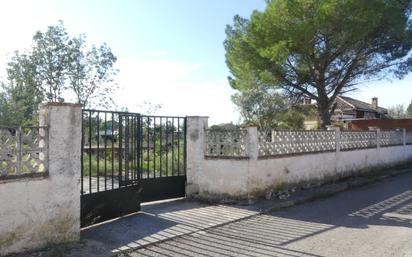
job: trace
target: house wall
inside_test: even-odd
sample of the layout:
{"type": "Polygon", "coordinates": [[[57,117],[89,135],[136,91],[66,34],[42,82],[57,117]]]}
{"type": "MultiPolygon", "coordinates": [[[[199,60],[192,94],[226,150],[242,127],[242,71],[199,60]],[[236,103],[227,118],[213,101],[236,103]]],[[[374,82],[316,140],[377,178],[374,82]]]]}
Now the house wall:
{"type": "Polygon", "coordinates": [[[363,172],[381,168],[398,164],[408,161],[412,159],[412,146],[398,146],[350,151],[301,155],[288,157],[259,160],[253,161],[251,166],[249,163],[248,180],[248,189],[249,193],[266,191],[269,188],[278,188],[290,185],[300,184],[314,181],[321,182],[359,174],[363,172]]]}
{"type": "Polygon", "coordinates": [[[25,251],[43,247],[51,244],[78,240],[80,236],[80,189],[79,185],[80,177],[81,121],[81,106],[66,104],[51,104],[42,106],[40,120],[42,126],[47,125],[49,129],[48,174],[36,177],[24,176],[10,180],[6,179],[0,179],[0,256],[11,253],[25,251]]]}
{"type": "Polygon", "coordinates": [[[371,127],[376,127],[381,129],[382,130],[387,130],[402,129],[404,128],[409,131],[412,131],[412,119],[371,119],[369,120],[357,120],[351,121],[349,125],[349,129],[354,130],[368,130],[370,126],[371,127]]]}

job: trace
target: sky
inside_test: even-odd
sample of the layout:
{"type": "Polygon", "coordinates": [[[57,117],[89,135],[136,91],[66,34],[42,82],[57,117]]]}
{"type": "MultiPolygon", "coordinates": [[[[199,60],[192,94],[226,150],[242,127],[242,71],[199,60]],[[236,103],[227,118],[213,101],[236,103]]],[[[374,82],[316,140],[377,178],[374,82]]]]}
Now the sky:
{"type": "MultiPolygon", "coordinates": [[[[151,109],[147,102],[153,105],[163,105],[155,114],[184,116],[188,115],[209,116],[209,124],[215,124],[232,122],[239,123],[239,115],[230,98],[236,91],[230,88],[226,77],[230,75],[225,63],[225,52],[223,46],[226,25],[232,23],[233,16],[237,14],[248,18],[254,10],[263,10],[265,6],[264,0],[96,0],[35,0],[1,0],[0,5],[0,69],[0,76],[4,75],[5,65],[14,50],[21,51],[30,47],[33,35],[37,30],[45,31],[49,25],[57,25],[61,19],[70,35],[86,34],[88,44],[100,45],[104,42],[108,44],[118,59],[116,65],[119,72],[115,79],[119,87],[114,97],[116,105],[120,107],[127,107],[129,111],[145,113],[151,109]]],[[[357,91],[348,95],[368,103],[372,97],[379,97],[379,106],[388,107],[402,103],[406,108],[412,99],[412,75],[402,80],[385,80],[364,85],[357,91]]]]}

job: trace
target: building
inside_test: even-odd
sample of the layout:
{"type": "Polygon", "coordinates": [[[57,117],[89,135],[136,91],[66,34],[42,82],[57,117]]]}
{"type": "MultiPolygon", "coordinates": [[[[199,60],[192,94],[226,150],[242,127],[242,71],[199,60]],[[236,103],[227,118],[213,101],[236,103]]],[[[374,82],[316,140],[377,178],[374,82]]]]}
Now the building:
{"type": "MultiPolygon", "coordinates": [[[[378,106],[378,98],[375,97],[371,99],[371,103],[367,103],[356,99],[344,96],[338,96],[336,99],[336,106],[333,114],[331,118],[332,123],[340,123],[346,128],[348,128],[348,124],[352,121],[359,120],[382,119],[390,118],[388,115],[388,109],[378,106]]],[[[317,129],[319,126],[319,121],[310,117],[304,121],[305,129],[317,129]]],[[[312,103],[305,100],[304,102],[304,106],[309,107],[316,108],[316,103],[312,103]]]]}
{"type": "Polygon", "coordinates": [[[336,103],[337,105],[332,118],[333,121],[343,121],[361,119],[379,119],[388,118],[388,109],[378,106],[378,98],[372,98],[371,103],[366,103],[350,97],[338,96],[336,99],[336,103]]]}
{"type": "Polygon", "coordinates": [[[348,129],[355,131],[360,131],[365,130],[376,129],[378,128],[382,130],[400,130],[405,129],[408,131],[412,131],[412,119],[366,119],[362,120],[353,120],[349,123],[348,124],[348,129]]]}

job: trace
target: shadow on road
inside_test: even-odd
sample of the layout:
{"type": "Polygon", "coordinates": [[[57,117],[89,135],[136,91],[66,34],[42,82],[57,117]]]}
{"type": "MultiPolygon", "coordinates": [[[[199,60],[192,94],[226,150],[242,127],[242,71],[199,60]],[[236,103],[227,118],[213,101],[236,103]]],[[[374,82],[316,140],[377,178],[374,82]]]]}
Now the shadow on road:
{"type": "Polygon", "coordinates": [[[205,231],[199,232],[159,244],[153,245],[135,252],[130,256],[322,256],[305,251],[299,251],[290,247],[293,243],[331,231],[337,228],[348,228],[364,230],[372,226],[383,226],[412,228],[412,174],[406,174],[372,185],[342,193],[330,198],[312,202],[273,213],[269,215],[260,215],[205,231]]]}
{"type": "Polygon", "coordinates": [[[273,213],[269,215],[257,215],[258,212],[251,207],[245,207],[225,205],[207,205],[199,203],[181,200],[162,204],[144,206],[141,213],[82,231],[82,237],[90,241],[100,243],[95,247],[99,251],[97,256],[109,255],[122,250],[132,250],[156,242],[181,236],[173,240],[169,240],[162,243],[149,246],[134,252],[132,256],[236,256],[322,256],[303,251],[293,250],[287,245],[342,227],[365,230],[374,225],[412,228],[412,172],[371,185],[342,193],[330,198],[315,201],[273,213]]]}

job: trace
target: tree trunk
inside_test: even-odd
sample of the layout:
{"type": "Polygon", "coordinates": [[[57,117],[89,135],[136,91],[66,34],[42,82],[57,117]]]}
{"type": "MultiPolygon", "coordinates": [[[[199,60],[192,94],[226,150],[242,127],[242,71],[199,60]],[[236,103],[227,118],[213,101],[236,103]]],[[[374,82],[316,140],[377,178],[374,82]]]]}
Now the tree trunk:
{"type": "Polygon", "coordinates": [[[328,104],[319,102],[318,105],[318,113],[320,125],[320,129],[322,130],[326,130],[328,125],[331,125],[331,118],[332,114],[328,104]]]}

